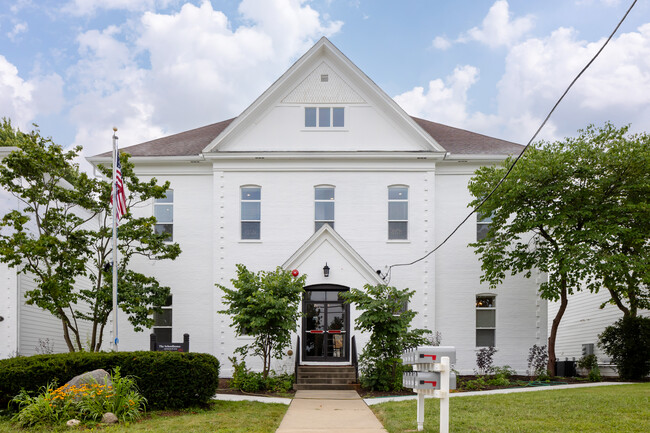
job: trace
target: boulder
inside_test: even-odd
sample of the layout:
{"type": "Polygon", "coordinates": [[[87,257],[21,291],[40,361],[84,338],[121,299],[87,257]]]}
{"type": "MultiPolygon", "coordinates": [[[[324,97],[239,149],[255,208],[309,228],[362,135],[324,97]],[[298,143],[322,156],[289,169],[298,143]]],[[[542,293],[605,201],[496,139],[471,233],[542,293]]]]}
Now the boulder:
{"type": "Polygon", "coordinates": [[[102,416],[102,420],[101,422],[105,424],[114,424],[118,422],[118,418],[117,417],[114,413],[108,412],[102,416]]]}
{"type": "Polygon", "coordinates": [[[110,378],[110,374],[106,371],[102,369],[97,369],[92,371],[84,373],[80,375],[76,376],[66,383],[66,385],[71,386],[77,386],[85,384],[92,384],[96,383],[100,385],[104,385],[105,383],[110,387],[112,387],[112,382],[110,378]]]}
{"type": "Polygon", "coordinates": [[[80,420],[76,419],[71,419],[67,421],[66,424],[69,427],[74,427],[78,426],[81,422],[80,420]]]}

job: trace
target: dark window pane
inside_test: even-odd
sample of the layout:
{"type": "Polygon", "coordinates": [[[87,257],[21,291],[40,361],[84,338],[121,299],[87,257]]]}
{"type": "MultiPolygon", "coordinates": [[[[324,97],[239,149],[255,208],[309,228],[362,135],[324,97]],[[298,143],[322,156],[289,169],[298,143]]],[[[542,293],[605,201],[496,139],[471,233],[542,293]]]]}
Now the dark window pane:
{"type": "Polygon", "coordinates": [[[317,231],[324,225],[329,225],[333,230],[334,228],[334,222],[330,222],[319,221],[315,222],[315,231],[317,231]]]}
{"type": "Polygon", "coordinates": [[[260,220],[260,202],[251,202],[241,201],[241,219],[245,221],[251,220],[255,221],[256,220],[260,220]]]}
{"type": "Polygon", "coordinates": [[[305,313],[306,323],[306,331],[315,330],[323,330],[325,323],[324,324],[325,318],[325,304],[307,304],[305,313]]]}
{"type": "Polygon", "coordinates": [[[261,188],[257,187],[244,187],[246,188],[241,188],[241,199],[244,200],[260,200],[261,196],[261,188]]]}
{"type": "Polygon", "coordinates": [[[408,198],[408,188],[406,187],[391,187],[388,189],[389,199],[390,200],[407,200],[408,198]]]}
{"type": "Polygon", "coordinates": [[[408,222],[389,222],[389,234],[388,239],[393,240],[407,239],[407,232],[408,222]]]}
{"type": "Polygon", "coordinates": [[[156,339],[158,343],[168,343],[172,342],[172,329],[170,328],[154,328],[152,332],[156,335],[156,339]]]}
{"type": "Polygon", "coordinates": [[[260,222],[241,222],[241,239],[249,239],[260,240],[260,222]]]}
{"type": "Polygon", "coordinates": [[[346,355],[345,351],[344,336],[343,334],[330,334],[328,340],[327,356],[332,357],[345,357],[346,355]]]}
{"type": "Polygon", "coordinates": [[[345,323],[344,306],[339,304],[328,304],[328,312],[327,316],[328,320],[327,326],[328,326],[327,330],[338,330],[345,331],[345,323]]]}
{"type": "Polygon", "coordinates": [[[334,200],[334,188],[332,187],[316,187],[315,190],[315,200],[334,200]]]}
{"type": "Polygon", "coordinates": [[[323,343],[325,334],[311,334],[307,333],[305,340],[305,356],[316,356],[318,357],[323,356],[323,343]]]}
{"type": "Polygon", "coordinates": [[[408,220],[408,202],[404,202],[398,201],[400,202],[389,202],[389,209],[388,220],[408,220]]]}
{"type": "Polygon", "coordinates": [[[492,308],[496,307],[495,299],[497,299],[493,296],[477,296],[476,299],[476,307],[479,308],[492,308]]]}
{"type": "Polygon", "coordinates": [[[476,324],[477,328],[484,328],[495,327],[496,321],[496,311],[489,309],[484,310],[478,309],[476,311],[476,324]]]}
{"type": "Polygon", "coordinates": [[[305,299],[309,300],[318,301],[324,301],[326,298],[326,293],[328,292],[322,291],[309,291],[305,292],[305,299]]]}
{"type": "Polygon", "coordinates": [[[173,222],[173,205],[154,205],[154,216],[158,222],[163,223],[168,223],[173,222]]]}
{"type": "Polygon", "coordinates": [[[156,204],[157,203],[172,203],[173,201],[173,189],[172,191],[171,189],[166,191],[166,196],[162,198],[156,199],[154,200],[156,204]]]}
{"type": "Polygon", "coordinates": [[[154,319],[154,326],[172,326],[172,309],[164,309],[159,313],[155,312],[153,317],[154,319]]]}
{"type": "Polygon", "coordinates": [[[476,329],[476,347],[491,347],[495,346],[495,330],[491,329],[476,329]]]}
{"type": "Polygon", "coordinates": [[[488,232],[490,228],[490,224],[488,223],[477,223],[477,241],[485,238],[488,236],[488,232]]]}
{"type": "Polygon", "coordinates": [[[334,220],[334,202],[315,202],[315,220],[320,221],[330,221],[334,220]]]}
{"type": "Polygon", "coordinates": [[[154,232],[157,234],[167,234],[166,241],[172,241],[173,239],[173,224],[156,224],[154,227],[154,232]]]}
{"type": "Polygon", "coordinates": [[[328,107],[322,107],[320,108],[319,109],[319,113],[318,126],[321,127],[329,127],[330,125],[330,108],[328,107]]]}
{"type": "Polygon", "coordinates": [[[336,127],[344,127],[344,108],[339,107],[337,108],[333,108],[333,126],[336,127]]]}
{"type": "Polygon", "coordinates": [[[315,127],[316,125],[316,108],[314,107],[306,107],[305,110],[305,127],[315,127]]]}
{"type": "Polygon", "coordinates": [[[166,299],[165,304],[164,302],[164,306],[171,306],[172,304],[172,295],[169,295],[166,299]]]}

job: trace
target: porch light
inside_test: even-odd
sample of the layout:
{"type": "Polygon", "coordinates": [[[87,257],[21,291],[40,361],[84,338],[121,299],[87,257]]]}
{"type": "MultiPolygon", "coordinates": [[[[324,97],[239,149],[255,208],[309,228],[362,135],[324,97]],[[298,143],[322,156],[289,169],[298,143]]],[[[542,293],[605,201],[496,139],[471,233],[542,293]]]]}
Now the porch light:
{"type": "Polygon", "coordinates": [[[326,263],[324,267],[323,268],[323,274],[325,278],[329,277],[329,273],[330,269],[326,263]]]}

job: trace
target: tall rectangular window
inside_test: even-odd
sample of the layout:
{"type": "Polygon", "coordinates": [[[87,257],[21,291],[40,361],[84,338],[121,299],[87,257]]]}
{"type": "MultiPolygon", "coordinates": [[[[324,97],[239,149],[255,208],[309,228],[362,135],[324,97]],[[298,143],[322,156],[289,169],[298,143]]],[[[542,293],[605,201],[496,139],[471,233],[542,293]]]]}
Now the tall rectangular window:
{"type": "Polygon", "coordinates": [[[154,311],[154,321],[153,332],[156,336],[157,343],[158,342],[168,343],[172,341],[172,295],[169,295],[160,313],[154,311]]]}
{"type": "Polygon", "coordinates": [[[477,212],[477,241],[478,241],[487,237],[490,226],[492,222],[492,215],[483,216],[477,212]]]}
{"type": "Polygon", "coordinates": [[[154,228],[156,234],[166,234],[167,236],[166,241],[173,241],[173,199],[174,197],[173,190],[169,189],[166,193],[165,197],[154,200],[154,217],[157,219],[154,228]]]}
{"type": "Polygon", "coordinates": [[[314,127],[323,128],[343,128],[345,125],[345,107],[305,107],[305,127],[310,128],[314,127]]]}
{"type": "Polygon", "coordinates": [[[324,224],[328,224],[334,229],[334,193],[335,187],[322,187],[315,187],[315,231],[319,230],[324,224]]]}
{"type": "Polygon", "coordinates": [[[496,296],[490,295],[476,295],[476,347],[491,347],[495,346],[496,316],[496,296]]]}
{"type": "Polygon", "coordinates": [[[388,188],[388,240],[404,240],[408,239],[408,187],[404,186],[392,186],[388,188]]]}
{"type": "Polygon", "coordinates": [[[261,208],[261,187],[252,186],[250,187],[241,187],[241,240],[260,240],[261,208]]]}

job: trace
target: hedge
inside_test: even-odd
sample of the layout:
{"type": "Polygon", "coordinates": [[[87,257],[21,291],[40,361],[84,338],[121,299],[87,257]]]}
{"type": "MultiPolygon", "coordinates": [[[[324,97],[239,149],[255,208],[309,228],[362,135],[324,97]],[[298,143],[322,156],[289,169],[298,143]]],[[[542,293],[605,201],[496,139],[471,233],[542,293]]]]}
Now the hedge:
{"type": "Polygon", "coordinates": [[[62,385],[77,375],[100,368],[111,371],[119,365],[121,375],[134,378],[142,395],[147,399],[147,407],[151,409],[176,409],[194,406],[207,402],[215,394],[218,387],[219,362],[213,355],[196,353],[160,352],[129,352],[71,353],[12,358],[0,361],[0,408],[6,408],[12,398],[23,389],[29,392],[36,392],[42,387],[55,381],[58,385],[62,385]]]}

